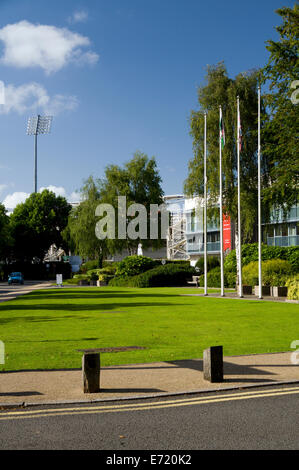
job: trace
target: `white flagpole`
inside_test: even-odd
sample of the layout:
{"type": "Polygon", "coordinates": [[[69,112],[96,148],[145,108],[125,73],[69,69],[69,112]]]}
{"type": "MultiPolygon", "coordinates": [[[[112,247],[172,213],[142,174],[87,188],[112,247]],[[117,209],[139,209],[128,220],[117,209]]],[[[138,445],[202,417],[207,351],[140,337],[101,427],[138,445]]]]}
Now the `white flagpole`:
{"type": "Polygon", "coordinates": [[[207,290],[207,177],[206,168],[207,146],[207,113],[204,113],[204,295],[206,296],[208,295],[207,290]]]}
{"type": "Polygon", "coordinates": [[[240,123],[239,100],[239,96],[237,96],[237,161],[238,195],[238,240],[239,262],[239,298],[243,297],[242,274],[242,259],[241,236],[241,218],[240,195],[240,123]]]}
{"type": "MultiPolygon", "coordinates": [[[[221,277],[221,295],[223,298],[224,294],[224,277],[223,254],[223,223],[222,200],[222,146],[221,137],[222,137],[221,133],[222,129],[219,125],[219,184],[220,182],[219,190],[220,196],[219,194],[220,214],[220,255],[221,277]]],[[[222,109],[220,105],[219,107],[219,123],[223,122],[222,119],[222,109]]]]}
{"type": "Polygon", "coordinates": [[[261,121],[260,123],[261,101],[261,88],[259,85],[258,90],[258,241],[259,261],[258,266],[259,264],[259,298],[262,299],[262,249],[261,242],[262,244],[261,221],[261,148],[260,131],[260,127],[261,121]]]}

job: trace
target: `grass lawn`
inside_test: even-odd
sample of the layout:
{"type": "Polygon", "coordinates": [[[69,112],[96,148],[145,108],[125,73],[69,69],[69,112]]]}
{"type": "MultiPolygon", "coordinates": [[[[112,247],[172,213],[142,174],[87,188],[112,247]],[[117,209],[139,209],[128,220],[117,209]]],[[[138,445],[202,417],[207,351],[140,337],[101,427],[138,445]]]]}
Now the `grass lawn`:
{"type": "Polygon", "coordinates": [[[299,308],[297,304],[184,296],[178,295],[185,293],[199,293],[199,289],[187,288],[150,288],[144,289],[107,287],[99,288],[73,288],[53,289],[37,291],[0,304],[0,340],[5,343],[6,364],[0,366],[0,370],[80,368],[82,354],[75,349],[118,346],[143,346],[144,350],[101,355],[101,365],[123,364],[200,358],[204,349],[214,345],[223,345],[225,355],[289,351],[291,341],[298,339],[299,323],[299,308]]]}

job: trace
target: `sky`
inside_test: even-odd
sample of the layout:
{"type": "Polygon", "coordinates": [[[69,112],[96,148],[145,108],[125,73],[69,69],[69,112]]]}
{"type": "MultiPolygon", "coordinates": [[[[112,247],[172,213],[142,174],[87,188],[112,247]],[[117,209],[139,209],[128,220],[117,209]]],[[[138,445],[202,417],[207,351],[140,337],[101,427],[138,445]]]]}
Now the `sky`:
{"type": "Polygon", "coordinates": [[[26,134],[28,118],[37,114],[53,116],[51,134],[38,136],[38,189],[48,188],[72,202],[78,201],[80,188],[88,177],[102,178],[107,164],[122,165],[131,159],[136,150],[155,157],[165,195],[182,194],[184,181],[188,173],[188,162],[193,156],[192,141],[189,131],[190,111],[198,109],[197,88],[205,83],[206,67],[224,61],[231,79],[241,72],[264,66],[269,56],[265,42],[270,39],[277,40],[276,26],[282,21],[274,11],[283,6],[293,7],[295,0],[252,0],[248,2],[237,0],[215,0],[211,2],[203,0],[79,0],[0,0],[0,200],[10,212],[18,203],[24,201],[34,189],[34,137],[26,134]]]}

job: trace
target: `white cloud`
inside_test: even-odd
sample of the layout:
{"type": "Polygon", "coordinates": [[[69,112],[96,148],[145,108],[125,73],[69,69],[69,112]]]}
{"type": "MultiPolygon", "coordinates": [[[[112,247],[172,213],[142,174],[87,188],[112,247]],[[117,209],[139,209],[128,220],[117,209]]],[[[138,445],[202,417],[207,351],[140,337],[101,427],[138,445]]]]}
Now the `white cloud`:
{"type": "Polygon", "coordinates": [[[66,197],[66,192],[65,188],[61,187],[57,187],[53,185],[49,185],[48,187],[41,187],[39,190],[39,192],[41,192],[46,189],[52,192],[54,192],[55,195],[58,196],[66,197]]]}
{"type": "Polygon", "coordinates": [[[38,83],[32,82],[33,83],[24,84],[18,87],[10,84],[5,87],[5,104],[0,106],[0,114],[7,114],[11,112],[15,112],[22,114],[32,112],[36,113],[39,112],[53,115],[57,115],[66,110],[71,111],[76,109],[78,105],[78,99],[74,96],[70,96],[58,94],[50,97],[46,89],[38,83]]]}
{"type": "MultiPolygon", "coordinates": [[[[66,198],[68,202],[72,203],[81,201],[81,196],[79,193],[75,192],[68,194],[64,187],[60,186],[51,185],[39,188],[39,193],[46,189],[53,192],[57,196],[61,196],[66,198]]],[[[10,212],[12,212],[18,204],[23,203],[30,195],[29,193],[21,192],[15,192],[12,194],[8,194],[5,198],[2,203],[6,208],[10,212]]],[[[9,185],[0,185],[0,193],[1,191],[1,187],[3,186],[2,190],[6,189],[9,185]]]]}
{"type": "Polygon", "coordinates": [[[89,46],[90,42],[89,38],[70,31],[66,28],[60,28],[48,25],[33,24],[24,20],[17,23],[7,25],[0,30],[0,39],[4,44],[4,54],[0,60],[0,64],[19,68],[36,67],[40,67],[48,74],[56,72],[71,62],[94,64],[98,59],[99,55],[91,51],[83,52],[81,48],[89,46]]]}
{"type": "Polygon", "coordinates": [[[84,10],[79,10],[81,11],[76,11],[68,18],[68,22],[72,24],[76,23],[85,22],[87,21],[88,17],[88,12],[84,10]]]}
{"type": "Polygon", "coordinates": [[[14,192],[13,194],[7,195],[3,201],[3,205],[5,206],[7,210],[11,211],[14,210],[17,205],[24,202],[30,195],[30,194],[23,192],[14,192]]]}

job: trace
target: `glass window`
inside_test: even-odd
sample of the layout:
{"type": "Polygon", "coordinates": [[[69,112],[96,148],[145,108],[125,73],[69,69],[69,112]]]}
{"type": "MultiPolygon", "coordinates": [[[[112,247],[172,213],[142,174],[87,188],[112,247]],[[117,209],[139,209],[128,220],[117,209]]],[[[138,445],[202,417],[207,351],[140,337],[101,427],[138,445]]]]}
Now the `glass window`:
{"type": "Polygon", "coordinates": [[[289,225],[289,236],[295,236],[296,234],[296,225],[297,224],[293,223],[289,225]]]}

